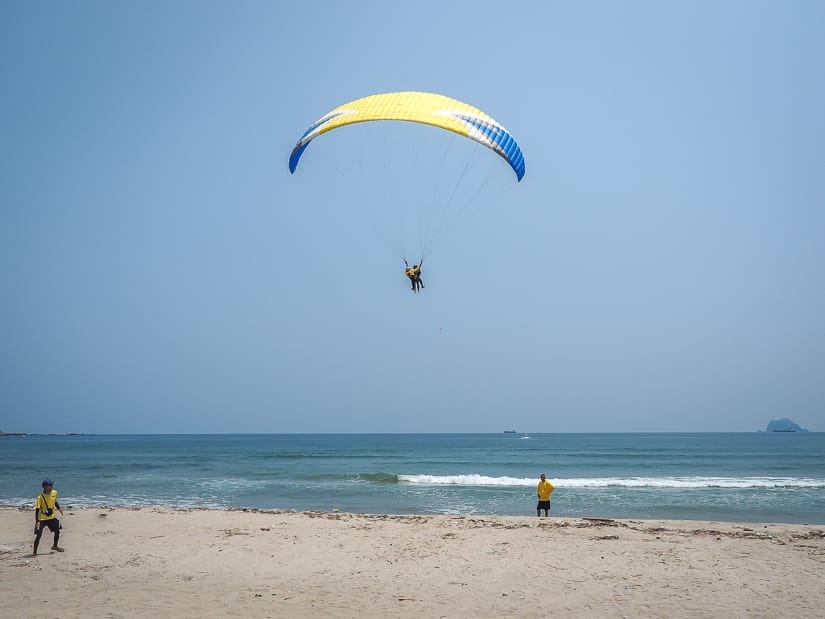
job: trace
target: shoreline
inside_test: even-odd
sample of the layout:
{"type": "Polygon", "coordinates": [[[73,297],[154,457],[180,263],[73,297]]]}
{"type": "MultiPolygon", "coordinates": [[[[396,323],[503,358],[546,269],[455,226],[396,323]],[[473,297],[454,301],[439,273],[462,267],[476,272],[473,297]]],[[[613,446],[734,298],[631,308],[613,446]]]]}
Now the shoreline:
{"type": "MultiPolygon", "coordinates": [[[[675,518],[632,518],[601,516],[581,516],[577,515],[561,516],[552,513],[549,517],[539,517],[529,514],[516,515],[510,514],[459,514],[359,512],[342,510],[335,508],[327,510],[304,510],[276,508],[225,507],[199,506],[137,505],[102,504],[91,506],[83,505],[79,506],[71,505],[64,507],[64,511],[67,515],[72,511],[75,515],[87,512],[124,512],[181,513],[185,514],[202,512],[235,513],[305,516],[311,518],[323,518],[339,519],[343,517],[387,520],[417,518],[424,519],[541,521],[566,522],[565,526],[573,526],[571,523],[580,521],[593,524],[600,523],[606,526],[610,523],[620,526],[630,523],[671,523],[693,528],[711,524],[722,527],[775,527],[821,529],[825,535],[825,523],[807,523],[769,521],[675,518]]],[[[0,518],[4,512],[32,512],[34,508],[34,501],[24,504],[0,503],[0,518]]]]}
{"type": "Polygon", "coordinates": [[[250,509],[172,508],[65,508],[60,543],[66,553],[50,553],[51,532],[44,533],[39,556],[31,558],[33,507],[0,507],[0,616],[41,617],[45,606],[62,617],[140,617],[167,613],[175,617],[256,616],[269,617],[453,617],[470,613],[478,617],[613,616],[819,616],[825,604],[821,573],[825,565],[825,526],[796,524],[514,516],[392,515],[250,509]]]}
{"type": "MultiPolygon", "coordinates": [[[[527,513],[521,514],[471,513],[463,514],[429,513],[408,512],[404,513],[351,511],[335,508],[324,510],[303,510],[287,508],[261,508],[226,506],[192,505],[173,506],[161,504],[140,505],[102,504],[100,505],[69,505],[64,508],[64,512],[107,511],[131,511],[176,512],[222,512],[233,513],[237,512],[281,515],[285,514],[318,517],[328,515],[334,517],[345,515],[355,517],[390,519],[395,518],[503,519],[528,520],[537,520],[536,516],[527,513]]],[[[825,522],[804,522],[737,519],[642,517],[563,515],[554,514],[551,510],[550,520],[561,521],[598,521],[624,523],[637,522],[683,523],[688,526],[712,523],[718,525],[763,527],[764,526],[807,527],[825,529],[825,522]]],[[[10,503],[0,501],[0,513],[5,510],[24,511],[34,511],[34,500],[23,503],[10,503]]]]}

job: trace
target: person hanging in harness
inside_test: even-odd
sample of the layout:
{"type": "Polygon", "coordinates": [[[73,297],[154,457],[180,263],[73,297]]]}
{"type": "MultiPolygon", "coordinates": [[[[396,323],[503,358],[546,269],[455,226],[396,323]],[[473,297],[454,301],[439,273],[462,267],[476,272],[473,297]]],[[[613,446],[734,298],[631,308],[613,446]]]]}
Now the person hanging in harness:
{"type": "Polygon", "coordinates": [[[404,259],[405,267],[405,275],[411,280],[411,287],[413,292],[418,292],[420,289],[425,287],[421,279],[421,268],[423,264],[423,257],[420,262],[410,267],[406,259],[404,259]]]}

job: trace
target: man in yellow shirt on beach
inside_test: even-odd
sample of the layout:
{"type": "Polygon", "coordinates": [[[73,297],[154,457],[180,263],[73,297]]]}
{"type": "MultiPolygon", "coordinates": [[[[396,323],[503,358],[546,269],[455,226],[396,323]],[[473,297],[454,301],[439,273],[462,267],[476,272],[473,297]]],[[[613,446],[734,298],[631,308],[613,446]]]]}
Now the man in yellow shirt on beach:
{"type": "Polygon", "coordinates": [[[547,480],[545,475],[543,472],[540,476],[540,480],[537,486],[537,494],[538,498],[537,511],[537,516],[540,517],[541,510],[543,509],[545,513],[545,517],[549,517],[550,505],[550,496],[555,488],[551,482],[547,480]]]}
{"type": "Polygon", "coordinates": [[[53,489],[53,482],[48,479],[42,481],[43,492],[36,498],[35,515],[35,529],[34,527],[35,538],[33,546],[33,556],[37,556],[38,548],[43,531],[47,528],[51,530],[54,536],[53,545],[51,549],[58,552],[62,552],[65,550],[58,546],[60,531],[60,523],[54,511],[60,511],[62,517],[63,512],[57,500],[58,492],[53,489]]]}

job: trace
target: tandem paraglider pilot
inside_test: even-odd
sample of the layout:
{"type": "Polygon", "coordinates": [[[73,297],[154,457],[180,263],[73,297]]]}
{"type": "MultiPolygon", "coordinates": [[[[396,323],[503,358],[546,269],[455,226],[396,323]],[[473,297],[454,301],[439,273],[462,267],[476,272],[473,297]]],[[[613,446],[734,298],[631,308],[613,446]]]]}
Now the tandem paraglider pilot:
{"type": "Polygon", "coordinates": [[[35,537],[32,556],[37,556],[38,548],[41,537],[45,529],[50,529],[53,534],[53,543],[51,550],[63,553],[64,549],[58,545],[61,526],[55,512],[58,511],[63,515],[63,511],[57,500],[58,493],[53,487],[53,482],[48,479],[42,481],[42,493],[36,498],[35,513],[35,526],[34,531],[35,537]]]}
{"type": "Polygon", "coordinates": [[[404,258],[405,268],[405,275],[410,279],[413,292],[418,292],[420,289],[425,287],[421,279],[421,268],[423,264],[423,258],[418,264],[414,264],[411,268],[408,263],[404,258]]]}

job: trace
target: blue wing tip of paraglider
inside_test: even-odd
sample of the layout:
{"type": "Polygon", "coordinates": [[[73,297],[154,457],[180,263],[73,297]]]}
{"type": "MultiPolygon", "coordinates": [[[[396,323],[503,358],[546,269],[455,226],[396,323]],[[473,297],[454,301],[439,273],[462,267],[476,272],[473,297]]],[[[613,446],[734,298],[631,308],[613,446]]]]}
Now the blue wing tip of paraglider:
{"type": "Polygon", "coordinates": [[[521,182],[525,174],[526,170],[525,162],[522,154],[519,148],[516,146],[516,150],[512,157],[509,160],[511,166],[517,177],[517,181],[521,182]]]}
{"type": "Polygon", "coordinates": [[[521,181],[525,173],[525,162],[522,152],[515,139],[505,128],[494,121],[484,119],[480,119],[475,116],[457,112],[456,117],[483,134],[486,139],[473,138],[490,147],[500,155],[507,160],[517,177],[517,182],[521,181]]]}
{"type": "Polygon", "coordinates": [[[524,176],[526,171],[526,167],[523,158],[519,151],[519,155],[520,161],[517,163],[512,165],[513,169],[515,172],[517,177],[517,181],[520,183],[524,176]]]}
{"type": "Polygon", "coordinates": [[[506,130],[496,141],[504,156],[511,166],[517,177],[519,183],[525,175],[526,168],[524,156],[519,146],[513,137],[506,130]]]}
{"type": "Polygon", "coordinates": [[[307,148],[308,143],[303,143],[305,144],[300,144],[295,147],[292,152],[289,159],[289,167],[290,173],[294,174],[298,164],[298,162],[303,152],[307,148]]]}

